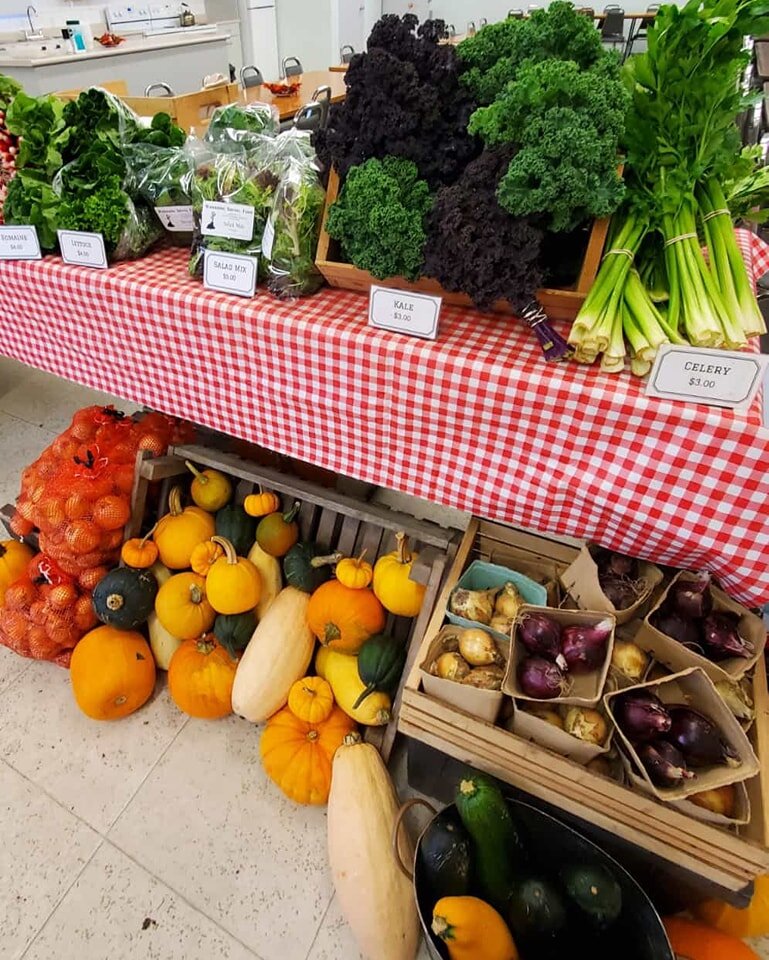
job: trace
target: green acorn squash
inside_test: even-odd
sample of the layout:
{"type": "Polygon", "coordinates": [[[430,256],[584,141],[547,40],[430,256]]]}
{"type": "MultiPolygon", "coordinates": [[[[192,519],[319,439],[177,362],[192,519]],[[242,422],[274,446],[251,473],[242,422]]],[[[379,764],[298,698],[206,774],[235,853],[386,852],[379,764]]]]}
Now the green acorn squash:
{"type": "Polygon", "coordinates": [[[306,593],[312,594],[317,588],[330,579],[331,575],[330,566],[343,556],[336,553],[328,555],[327,548],[319,544],[307,542],[300,542],[290,548],[283,559],[283,567],[285,578],[288,584],[306,593]]]}
{"type": "Polygon", "coordinates": [[[218,614],[214,622],[213,632],[217,640],[227,651],[232,658],[236,659],[247,645],[256,628],[257,622],[254,610],[238,614],[218,614]]]}
{"type": "Polygon", "coordinates": [[[429,824],[419,842],[419,859],[422,870],[421,876],[431,903],[447,897],[468,895],[470,889],[472,861],[470,840],[455,810],[449,808],[437,815],[429,824]]]}
{"type": "Polygon", "coordinates": [[[530,945],[534,956],[534,948],[556,939],[567,925],[567,910],[562,896],[554,884],[544,878],[536,877],[529,877],[516,884],[509,902],[507,918],[516,943],[520,945],[530,945]]]}
{"type": "Polygon", "coordinates": [[[154,604],[158,589],[158,583],[154,575],[148,570],[143,570],[127,567],[118,567],[106,574],[93,590],[92,601],[94,610],[98,618],[105,624],[124,630],[133,630],[144,623],[154,608],[154,604]]]}
{"type": "Polygon", "coordinates": [[[622,910],[622,891],[618,882],[608,869],[600,865],[589,865],[573,864],[562,868],[559,872],[565,891],[571,899],[596,927],[606,928],[618,918],[622,910]]]}
{"type": "Polygon", "coordinates": [[[247,556],[255,540],[257,520],[246,514],[242,506],[237,504],[228,504],[217,511],[215,518],[215,534],[230,541],[239,556],[247,556]]]}
{"type": "Polygon", "coordinates": [[[374,691],[392,693],[397,686],[406,660],[406,650],[403,644],[386,634],[376,634],[365,641],[358,654],[358,673],[366,688],[358,698],[354,706],[357,707],[374,691]]]}

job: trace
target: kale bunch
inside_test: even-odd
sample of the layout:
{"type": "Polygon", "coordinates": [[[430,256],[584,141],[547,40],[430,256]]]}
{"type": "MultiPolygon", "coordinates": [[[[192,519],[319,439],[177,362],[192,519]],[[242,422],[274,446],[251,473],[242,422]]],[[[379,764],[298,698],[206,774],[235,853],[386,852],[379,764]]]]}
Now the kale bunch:
{"type": "Polygon", "coordinates": [[[534,10],[527,19],[509,19],[487,25],[475,35],[464,40],[457,47],[458,55],[466,68],[461,81],[481,105],[489,105],[502,93],[509,82],[516,79],[519,70],[525,61],[554,59],[574,61],[581,69],[589,68],[604,55],[599,31],[595,29],[592,19],[578,13],[572,4],[563,0],[554,0],[547,9],[534,10]]]}
{"type": "Polygon", "coordinates": [[[399,275],[414,281],[421,275],[426,237],[424,221],[433,201],[427,182],[419,178],[419,171],[413,162],[397,157],[387,157],[382,160],[370,159],[350,170],[338,199],[330,208],[327,224],[327,233],[341,243],[344,256],[357,267],[367,271],[379,280],[399,275]]]}
{"type": "Polygon", "coordinates": [[[500,205],[496,196],[496,190],[514,155],[516,148],[506,145],[486,150],[468,166],[460,179],[454,184],[439,190],[434,205],[427,218],[427,243],[425,249],[425,274],[435,278],[450,292],[466,292],[481,310],[490,309],[496,300],[508,300],[516,311],[527,305],[542,282],[538,263],[543,232],[528,219],[510,216],[500,205]]]}
{"type": "Polygon", "coordinates": [[[407,159],[416,164],[420,176],[432,186],[453,182],[479,150],[479,144],[466,130],[476,103],[460,83],[460,63],[453,46],[436,42],[444,27],[437,21],[416,31],[417,17],[387,15],[376,24],[369,38],[367,52],[354,56],[346,74],[347,95],[345,100],[331,107],[328,127],[316,134],[315,143],[319,159],[327,166],[335,166],[343,180],[349,170],[371,158],[381,158],[391,155],[407,159]]]}
{"type": "Polygon", "coordinates": [[[608,216],[616,210],[624,195],[624,186],[617,172],[619,143],[623,132],[629,96],[620,80],[618,62],[612,54],[606,53],[588,70],[581,69],[576,62],[554,59],[525,63],[495,103],[476,111],[470,122],[470,131],[480,136],[488,146],[511,144],[518,148],[499,184],[497,195],[501,206],[514,216],[541,215],[548,229],[557,232],[571,230],[587,218],[608,216]]]}

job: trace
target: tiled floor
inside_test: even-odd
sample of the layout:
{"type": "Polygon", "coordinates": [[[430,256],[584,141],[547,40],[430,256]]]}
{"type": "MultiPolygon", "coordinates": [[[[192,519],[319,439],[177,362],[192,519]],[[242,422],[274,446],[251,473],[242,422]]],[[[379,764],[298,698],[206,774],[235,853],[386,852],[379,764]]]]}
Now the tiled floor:
{"type": "MultiPolygon", "coordinates": [[[[326,859],[325,810],[299,807],[286,800],[264,776],[258,756],[259,730],[237,718],[209,723],[185,718],[173,707],[161,683],[153,701],[132,717],[113,725],[88,721],[72,703],[67,672],[49,664],[28,662],[0,647],[0,960],[341,960],[359,960],[359,954],[335,902],[326,859]]],[[[20,472],[82,406],[108,398],[0,358],[0,505],[16,496],[20,472]]],[[[760,955],[769,960],[769,941],[760,955]]],[[[429,960],[424,946],[418,960],[429,960]]]]}

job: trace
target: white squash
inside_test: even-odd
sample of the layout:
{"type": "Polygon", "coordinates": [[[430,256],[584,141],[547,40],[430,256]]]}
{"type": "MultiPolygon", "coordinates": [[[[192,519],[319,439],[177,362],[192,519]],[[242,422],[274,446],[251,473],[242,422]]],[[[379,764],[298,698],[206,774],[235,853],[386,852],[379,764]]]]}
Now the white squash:
{"type": "MultiPolygon", "coordinates": [[[[147,624],[151,649],[158,668],[162,669],[167,671],[173,654],[183,641],[175,637],[162,625],[153,609],[147,619],[147,624]]],[[[159,586],[163,585],[172,575],[170,570],[158,561],[150,568],[150,572],[155,576],[159,586]]]]}
{"type": "MultiPolygon", "coordinates": [[[[341,909],[366,960],[414,960],[420,943],[419,922],[411,882],[399,871],[392,849],[392,835],[399,804],[391,779],[378,751],[371,744],[363,743],[358,733],[348,735],[334,756],[327,817],[329,861],[336,893],[341,909]]],[[[401,854],[406,863],[413,863],[413,846],[402,831],[401,854]]]]}
{"type": "Polygon", "coordinates": [[[233,712],[253,722],[265,721],[287,703],[288,693],[293,683],[305,675],[313,654],[315,639],[306,621],[306,610],[311,596],[293,587],[287,587],[279,593],[256,628],[238,664],[232,692],[233,712]]]}
{"type": "Polygon", "coordinates": [[[256,566],[260,573],[262,586],[259,603],[256,608],[257,621],[261,621],[271,605],[281,591],[282,585],[282,572],[279,560],[264,551],[259,544],[255,542],[248,554],[248,559],[256,566]]]}

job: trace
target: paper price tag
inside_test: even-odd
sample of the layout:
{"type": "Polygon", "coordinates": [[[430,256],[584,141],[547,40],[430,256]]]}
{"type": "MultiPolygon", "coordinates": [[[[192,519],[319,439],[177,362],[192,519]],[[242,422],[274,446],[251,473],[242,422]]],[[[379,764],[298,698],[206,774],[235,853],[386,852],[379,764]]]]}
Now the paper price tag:
{"type": "Polygon", "coordinates": [[[169,205],[171,206],[154,207],[155,213],[165,229],[170,232],[192,232],[194,228],[193,213],[193,209],[191,205],[169,205]]]}
{"type": "Polygon", "coordinates": [[[255,293],[257,278],[258,258],[254,257],[216,252],[206,250],[204,264],[204,286],[209,289],[234,294],[245,297],[252,297],[255,293]]]}
{"type": "Polygon", "coordinates": [[[85,232],[64,230],[58,230],[58,236],[62,259],[65,263],[103,269],[108,267],[107,257],[102,234],[85,232]]]}
{"type": "Polygon", "coordinates": [[[647,395],[668,399],[700,403],[740,410],[749,406],[761,384],[763,373],[769,362],[769,356],[731,351],[707,349],[666,344],[660,348],[647,385],[647,395]]]}
{"type": "Polygon", "coordinates": [[[40,260],[42,256],[36,228],[32,226],[0,226],[0,259],[15,260],[40,260]]]}
{"type": "Polygon", "coordinates": [[[433,340],[437,339],[439,318],[442,301],[441,297],[403,291],[372,285],[370,293],[369,316],[369,326],[433,340]]]}
{"type": "Polygon", "coordinates": [[[268,218],[263,234],[261,245],[261,249],[263,257],[271,260],[275,234],[274,225],[271,218],[268,218]]]}
{"type": "Polygon", "coordinates": [[[234,204],[212,201],[204,201],[201,217],[201,231],[203,235],[250,241],[253,237],[254,219],[255,211],[252,206],[241,204],[234,204]]]}

